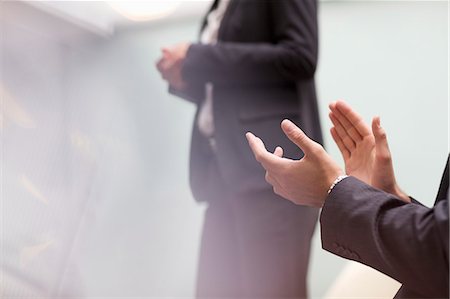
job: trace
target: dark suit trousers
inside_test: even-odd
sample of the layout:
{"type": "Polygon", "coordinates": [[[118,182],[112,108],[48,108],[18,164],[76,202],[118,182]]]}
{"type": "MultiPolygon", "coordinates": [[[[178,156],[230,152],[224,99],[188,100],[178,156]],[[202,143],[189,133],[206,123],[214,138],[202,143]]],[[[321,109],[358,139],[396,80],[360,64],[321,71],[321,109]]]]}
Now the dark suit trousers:
{"type": "Polygon", "coordinates": [[[318,210],[312,208],[297,206],[286,200],[279,197],[269,189],[249,194],[232,195],[228,192],[221,191],[209,201],[205,216],[198,273],[197,297],[202,298],[305,298],[307,294],[306,284],[310,249],[310,243],[318,215],[318,210]]]}

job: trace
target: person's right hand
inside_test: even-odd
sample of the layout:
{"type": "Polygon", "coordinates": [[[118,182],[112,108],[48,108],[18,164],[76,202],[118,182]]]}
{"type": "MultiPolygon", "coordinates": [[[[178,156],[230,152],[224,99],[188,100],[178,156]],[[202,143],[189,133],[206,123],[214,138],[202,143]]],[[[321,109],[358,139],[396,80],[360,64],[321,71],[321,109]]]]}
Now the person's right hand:
{"type": "Polygon", "coordinates": [[[372,131],[364,122],[363,118],[350,107],[349,105],[342,101],[337,101],[329,105],[331,111],[329,115],[334,127],[331,128],[331,134],[339,149],[344,159],[347,174],[353,176],[374,187],[394,195],[406,202],[410,202],[410,198],[400,189],[396,181],[392,162],[392,158],[388,144],[385,131],[381,126],[379,117],[374,117],[372,123],[372,131]]]}
{"type": "Polygon", "coordinates": [[[172,47],[166,47],[162,49],[162,56],[156,64],[156,66],[162,77],[165,80],[173,87],[176,89],[181,90],[185,89],[187,85],[182,76],[181,70],[188,50],[191,44],[188,43],[182,43],[172,47]]]}
{"type": "Polygon", "coordinates": [[[294,160],[287,158],[283,158],[283,148],[277,147],[274,153],[268,152],[262,140],[249,132],[246,135],[247,139],[256,159],[266,171],[266,181],[272,185],[275,193],[291,201],[296,204],[317,207],[322,207],[328,195],[327,191],[333,183],[343,172],[337,163],[329,156],[321,145],[312,140],[299,128],[295,124],[288,120],[283,120],[281,127],[286,136],[303,151],[304,157],[299,160],[294,160]]]}

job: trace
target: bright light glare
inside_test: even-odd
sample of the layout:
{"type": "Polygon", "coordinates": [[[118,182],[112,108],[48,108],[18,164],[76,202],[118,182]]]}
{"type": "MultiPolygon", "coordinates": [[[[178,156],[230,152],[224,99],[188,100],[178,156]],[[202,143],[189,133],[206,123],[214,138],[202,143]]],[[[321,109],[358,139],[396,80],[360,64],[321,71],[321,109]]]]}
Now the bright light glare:
{"type": "Polygon", "coordinates": [[[6,128],[6,127],[10,122],[15,124],[23,128],[31,129],[36,128],[36,125],[30,114],[17,102],[0,82],[0,129],[6,128]]]}
{"type": "Polygon", "coordinates": [[[167,16],[174,12],[179,5],[180,1],[161,0],[157,1],[106,1],[112,8],[125,17],[133,21],[146,21],[155,19],[159,19],[167,16]]]}

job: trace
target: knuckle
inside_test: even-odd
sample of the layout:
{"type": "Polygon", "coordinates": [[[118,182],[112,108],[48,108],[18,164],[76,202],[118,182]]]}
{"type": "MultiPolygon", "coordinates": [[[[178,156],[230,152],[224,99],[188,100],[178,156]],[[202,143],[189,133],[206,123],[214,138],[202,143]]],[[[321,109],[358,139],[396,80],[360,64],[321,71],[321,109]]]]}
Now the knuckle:
{"type": "Polygon", "coordinates": [[[378,155],[378,160],[383,163],[390,163],[391,161],[391,155],[388,153],[382,153],[378,155]]]}
{"type": "Polygon", "coordinates": [[[385,131],[383,130],[382,129],[380,133],[379,131],[379,138],[384,140],[387,139],[387,135],[385,131]]]}
{"type": "Polygon", "coordinates": [[[318,155],[322,153],[323,148],[318,143],[314,142],[315,143],[311,144],[311,153],[315,154],[313,155],[318,155]]]}
{"type": "Polygon", "coordinates": [[[270,176],[268,172],[266,170],[265,177],[266,182],[270,183],[270,176]]]}
{"type": "Polygon", "coordinates": [[[292,134],[294,138],[302,142],[304,142],[306,139],[306,135],[300,134],[300,133],[296,131],[295,130],[292,134]]]}
{"type": "Polygon", "coordinates": [[[278,195],[281,196],[280,191],[278,187],[274,186],[273,188],[273,192],[278,195]]]}

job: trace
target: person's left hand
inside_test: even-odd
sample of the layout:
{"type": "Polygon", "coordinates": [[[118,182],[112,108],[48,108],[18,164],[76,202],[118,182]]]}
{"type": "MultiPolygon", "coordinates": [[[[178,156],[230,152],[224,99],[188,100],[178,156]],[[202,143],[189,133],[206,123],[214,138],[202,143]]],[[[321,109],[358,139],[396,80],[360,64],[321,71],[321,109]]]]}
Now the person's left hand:
{"type": "Polygon", "coordinates": [[[266,169],[266,179],[273,187],[275,193],[297,204],[318,207],[322,207],[327,195],[327,191],[337,177],[344,173],[341,169],[326,152],[321,145],[308,138],[295,124],[288,120],[284,120],[281,125],[282,128],[287,137],[303,151],[305,155],[301,160],[293,160],[282,157],[283,153],[282,148],[277,147],[274,153],[268,152],[262,140],[249,132],[246,136],[257,161],[266,169]]]}
{"type": "Polygon", "coordinates": [[[365,123],[362,117],[346,103],[342,101],[338,101],[330,104],[330,118],[334,126],[331,130],[331,134],[339,149],[344,159],[347,174],[353,176],[374,187],[394,195],[406,202],[411,202],[411,199],[401,190],[396,181],[392,159],[385,131],[381,126],[379,117],[375,117],[372,122],[372,131],[365,123]]]}
{"type": "Polygon", "coordinates": [[[177,89],[181,90],[186,87],[186,83],[183,78],[181,72],[186,55],[190,45],[189,43],[182,43],[175,46],[168,48],[162,48],[162,56],[159,60],[156,65],[157,68],[161,74],[163,79],[167,81],[170,85],[177,89]]]}

